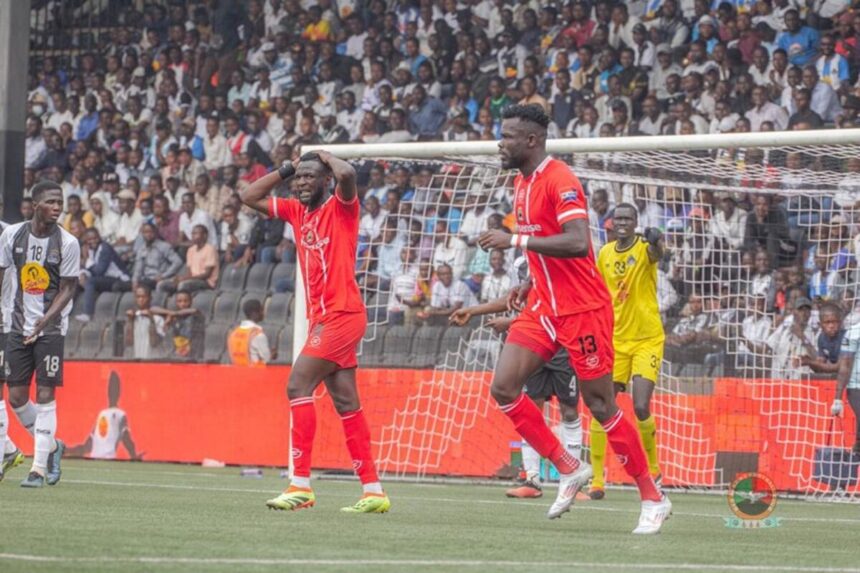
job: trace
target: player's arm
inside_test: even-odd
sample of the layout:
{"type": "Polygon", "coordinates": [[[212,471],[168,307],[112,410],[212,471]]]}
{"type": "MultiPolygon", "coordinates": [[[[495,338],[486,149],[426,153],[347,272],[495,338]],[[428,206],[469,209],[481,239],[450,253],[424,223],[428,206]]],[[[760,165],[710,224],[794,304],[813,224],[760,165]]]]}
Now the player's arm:
{"type": "Polygon", "coordinates": [[[665,244],[662,231],[658,228],[650,227],[645,230],[643,236],[648,244],[647,251],[650,263],[656,263],[663,259],[665,251],[665,244]]]}
{"type": "Polygon", "coordinates": [[[482,249],[487,250],[496,248],[501,249],[518,248],[557,258],[579,258],[586,257],[591,250],[591,241],[587,218],[577,218],[565,222],[562,226],[562,232],[554,235],[546,236],[540,236],[513,235],[501,230],[490,230],[485,232],[479,237],[478,242],[482,249]]]}
{"type": "Polygon", "coordinates": [[[831,413],[835,416],[841,415],[843,407],[842,397],[844,394],[854,368],[856,341],[848,340],[847,335],[843,342],[838,363],[836,390],[833,402],[831,408],[831,413]]]}
{"type": "Polygon", "coordinates": [[[357,196],[356,177],[356,172],[352,165],[326,151],[319,151],[318,156],[323,163],[330,168],[337,183],[336,190],[340,199],[349,204],[357,196]]]}
{"type": "Polygon", "coordinates": [[[78,277],[61,277],[57,296],[53,299],[52,303],[42,319],[35,323],[32,334],[24,340],[24,344],[32,344],[44,328],[48,324],[56,318],[73,298],[78,285],[78,277]]]}
{"type": "Polygon", "coordinates": [[[285,161],[279,168],[256,180],[244,189],[239,191],[240,198],[243,203],[267,217],[275,215],[270,212],[269,196],[272,190],[295,174],[297,162],[293,162],[285,161]]]}
{"type": "Polygon", "coordinates": [[[449,322],[461,326],[465,325],[472,317],[503,312],[507,311],[507,297],[501,297],[485,303],[455,310],[449,317],[449,322]]]}

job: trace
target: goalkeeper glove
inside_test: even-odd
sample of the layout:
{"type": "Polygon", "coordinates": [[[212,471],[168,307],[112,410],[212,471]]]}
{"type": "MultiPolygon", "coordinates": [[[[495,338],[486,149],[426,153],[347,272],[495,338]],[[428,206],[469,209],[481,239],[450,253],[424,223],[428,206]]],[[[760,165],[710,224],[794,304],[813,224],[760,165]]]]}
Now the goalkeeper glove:
{"type": "Polygon", "coordinates": [[[841,399],[835,399],[832,404],[831,409],[831,414],[834,416],[841,416],[843,409],[843,403],[841,399]]]}
{"type": "Polygon", "coordinates": [[[279,175],[282,180],[286,180],[294,175],[296,170],[292,163],[288,159],[281,164],[278,170],[279,175]]]}
{"type": "Polygon", "coordinates": [[[654,227],[650,227],[645,229],[644,233],[644,237],[647,242],[655,247],[664,234],[659,229],[654,227]]]}

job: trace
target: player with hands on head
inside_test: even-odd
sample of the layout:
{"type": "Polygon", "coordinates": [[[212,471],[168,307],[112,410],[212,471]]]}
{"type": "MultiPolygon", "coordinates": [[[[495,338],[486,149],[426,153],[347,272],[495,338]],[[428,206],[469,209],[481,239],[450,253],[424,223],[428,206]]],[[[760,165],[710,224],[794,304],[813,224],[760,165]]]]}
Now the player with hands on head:
{"type": "Polygon", "coordinates": [[[342,421],[348,450],[363,488],[363,496],[353,505],[341,509],[350,513],[385,513],[390,507],[390,501],[379,481],[371,451],[370,431],[360,404],[356,383],[357,347],[365,333],[367,313],[355,276],[360,208],[357,195],[355,170],[351,165],[326,151],[308,153],[253,182],[240,195],[242,202],[268,217],[277,217],[292,225],[296,238],[297,255],[304,283],[309,327],[307,342],[293,364],[287,388],[292,418],[292,452],[293,474],[290,485],[282,494],[265,502],[272,509],[291,510],[312,507],[316,501],[310,482],[312,449],[316,426],[316,415],[313,392],[323,382],[342,421]],[[296,197],[287,199],[272,196],[271,192],[289,178],[296,197]],[[330,191],[332,177],[337,185],[330,191]]]}

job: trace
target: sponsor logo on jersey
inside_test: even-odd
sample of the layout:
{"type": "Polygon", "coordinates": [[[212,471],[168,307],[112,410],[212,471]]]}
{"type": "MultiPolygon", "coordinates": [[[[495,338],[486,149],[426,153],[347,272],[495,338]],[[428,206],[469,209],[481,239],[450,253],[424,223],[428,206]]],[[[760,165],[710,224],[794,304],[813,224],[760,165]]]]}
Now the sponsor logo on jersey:
{"type": "Polygon", "coordinates": [[[20,277],[20,284],[25,293],[33,295],[41,295],[49,288],[50,282],[49,276],[45,268],[37,262],[28,262],[21,268],[20,277]]]}
{"type": "Polygon", "coordinates": [[[58,249],[53,249],[48,252],[46,260],[47,264],[60,264],[60,253],[58,249]]]}
{"type": "Polygon", "coordinates": [[[97,431],[99,435],[103,438],[107,436],[109,424],[107,418],[104,416],[100,416],[97,422],[97,431]]]}
{"type": "Polygon", "coordinates": [[[591,354],[586,357],[585,364],[590,368],[596,368],[600,363],[599,357],[595,354],[591,354]]]}
{"type": "Polygon", "coordinates": [[[560,196],[562,202],[572,202],[577,201],[578,197],[578,193],[575,189],[567,192],[562,193],[560,196]]]}
{"type": "Polygon", "coordinates": [[[520,225],[518,229],[520,233],[536,233],[542,231],[542,226],[539,224],[534,224],[530,225],[520,225]]]}

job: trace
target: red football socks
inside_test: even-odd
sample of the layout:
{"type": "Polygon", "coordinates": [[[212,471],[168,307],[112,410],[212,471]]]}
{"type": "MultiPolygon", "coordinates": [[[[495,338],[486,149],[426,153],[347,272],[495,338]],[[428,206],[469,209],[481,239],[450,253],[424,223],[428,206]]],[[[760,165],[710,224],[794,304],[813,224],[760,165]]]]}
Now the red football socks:
{"type": "Polygon", "coordinates": [[[302,478],[309,478],[311,473],[311,466],[312,450],[316,426],[316,416],[313,396],[292,399],[290,405],[292,420],[292,448],[291,455],[293,467],[293,475],[302,478]]]}
{"type": "Polygon", "coordinates": [[[546,424],[543,415],[531,399],[522,393],[516,400],[506,405],[500,405],[500,409],[510,418],[519,434],[542,456],[550,460],[562,474],[568,474],[573,472],[579,467],[580,462],[567,452],[556,436],[546,424]]]}
{"type": "Polygon", "coordinates": [[[346,439],[346,444],[353,462],[353,468],[362,484],[374,483],[379,481],[371,451],[371,441],[369,428],[362,409],[340,414],[346,439]]]}
{"type": "Polygon", "coordinates": [[[627,473],[635,479],[640,492],[641,500],[658,501],[662,500],[662,495],[656,486],[650,473],[645,453],[637,430],[623,415],[620,409],[613,416],[602,425],[607,434],[608,440],[627,473]]]}

